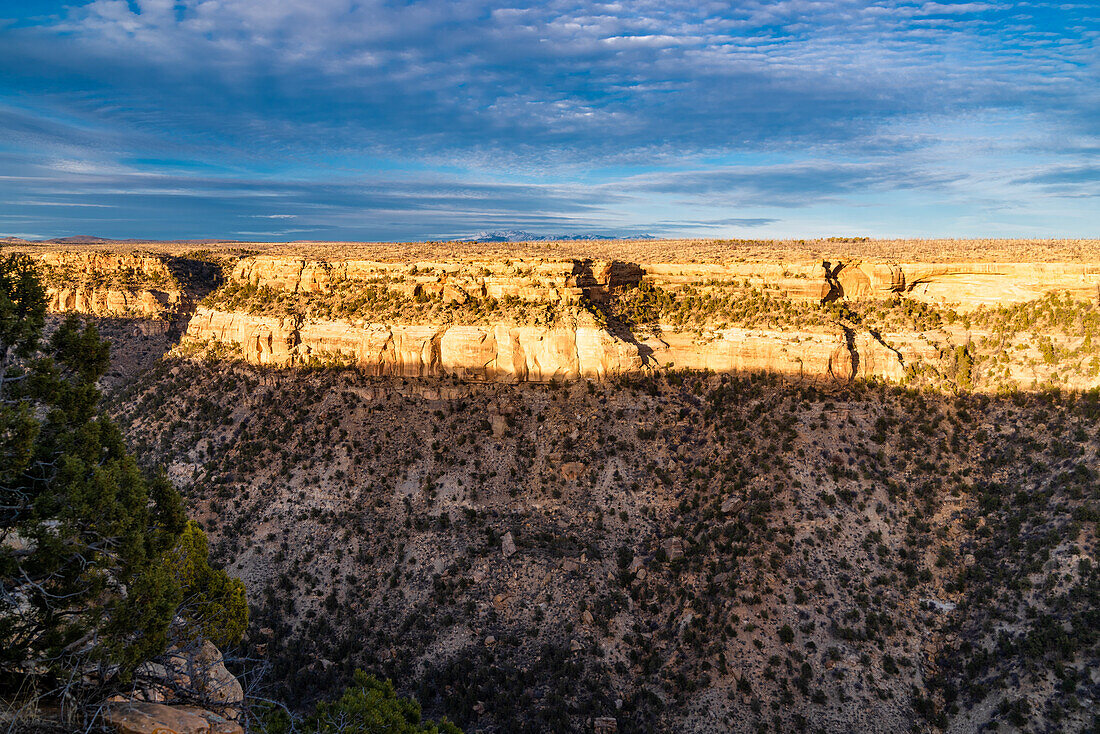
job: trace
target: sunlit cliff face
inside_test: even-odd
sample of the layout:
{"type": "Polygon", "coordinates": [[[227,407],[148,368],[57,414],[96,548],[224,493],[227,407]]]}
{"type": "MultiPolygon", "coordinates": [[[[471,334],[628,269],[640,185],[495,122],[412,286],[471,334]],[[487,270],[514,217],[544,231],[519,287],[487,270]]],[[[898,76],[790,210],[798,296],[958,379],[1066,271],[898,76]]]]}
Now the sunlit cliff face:
{"type": "Polygon", "coordinates": [[[345,366],[378,376],[443,377],[506,383],[599,379],[671,368],[729,373],[762,371],[817,380],[883,379],[895,383],[970,390],[1046,384],[1078,388],[1094,387],[1100,378],[1092,336],[1098,325],[1093,304],[1100,266],[1084,262],[888,262],[854,258],[730,261],[710,263],[649,262],[634,264],[611,260],[516,258],[395,261],[296,258],[283,256],[236,256],[219,264],[181,257],[148,257],[69,253],[42,256],[53,310],[154,318],[170,322],[182,339],[178,350],[189,357],[212,353],[266,366],[345,366]]]}

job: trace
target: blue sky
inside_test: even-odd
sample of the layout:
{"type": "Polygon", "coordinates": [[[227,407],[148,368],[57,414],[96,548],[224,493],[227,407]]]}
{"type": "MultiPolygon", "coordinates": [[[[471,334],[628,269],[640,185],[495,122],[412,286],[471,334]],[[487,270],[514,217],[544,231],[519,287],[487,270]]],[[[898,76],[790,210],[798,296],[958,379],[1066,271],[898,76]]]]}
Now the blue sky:
{"type": "Polygon", "coordinates": [[[491,3],[478,1],[324,0],[0,0],[0,234],[40,237],[80,234],[148,238],[419,240],[457,237],[485,229],[518,228],[541,234],[586,232],[755,238],[830,236],[1100,236],[1100,1],[932,2],[901,0],[798,0],[491,3]]]}

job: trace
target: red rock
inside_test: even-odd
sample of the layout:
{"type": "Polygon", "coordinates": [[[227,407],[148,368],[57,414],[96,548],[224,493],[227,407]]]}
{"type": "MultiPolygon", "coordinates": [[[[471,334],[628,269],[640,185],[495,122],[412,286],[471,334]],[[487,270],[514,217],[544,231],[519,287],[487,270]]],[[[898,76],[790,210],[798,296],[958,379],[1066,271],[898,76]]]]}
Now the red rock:
{"type": "MultiPolygon", "coordinates": [[[[129,702],[110,705],[103,716],[106,724],[120,734],[211,734],[211,724],[206,718],[176,707],[153,703],[129,702]]],[[[223,734],[232,734],[232,730],[227,730],[223,734]]]]}

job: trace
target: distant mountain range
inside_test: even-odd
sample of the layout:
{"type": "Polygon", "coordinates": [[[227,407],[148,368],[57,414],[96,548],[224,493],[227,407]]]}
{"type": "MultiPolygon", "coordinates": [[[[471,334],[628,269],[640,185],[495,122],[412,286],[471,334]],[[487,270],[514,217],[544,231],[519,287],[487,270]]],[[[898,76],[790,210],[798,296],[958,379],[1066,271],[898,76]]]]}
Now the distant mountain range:
{"type": "Polygon", "coordinates": [[[639,240],[652,240],[658,238],[648,234],[635,234],[605,235],[589,233],[560,234],[556,235],[540,235],[521,230],[495,230],[493,231],[483,231],[469,237],[458,238],[462,241],[470,241],[486,243],[502,242],[559,241],[614,240],[622,239],[639,240]]]}

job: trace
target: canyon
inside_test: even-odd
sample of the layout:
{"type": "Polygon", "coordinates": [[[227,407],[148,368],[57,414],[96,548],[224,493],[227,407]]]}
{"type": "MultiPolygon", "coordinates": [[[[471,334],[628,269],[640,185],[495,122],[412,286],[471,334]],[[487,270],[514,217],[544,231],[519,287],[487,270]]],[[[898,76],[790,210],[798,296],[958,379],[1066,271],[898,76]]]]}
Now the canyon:
{"type": "Polygon", "coordinates": [[[1017,323],[1009,335],[993,317],[1058,294],[1076,304],[1096,303],[1100,289],[1100,262],[873,262],[865,259],[699,262],[628,262],[590,259],[462,258],[403,261],[328,259],[247,254],[213,259],[225,274],[201,288],[183,285],[172,270],[195,270],[195,259],[158,255],[60,252],[41,254],[53,311],[145,319],[168,324],[181,335],[181,349],[190,354],[214,350],[254,364],[275,367],[349,365],[375,376],[439,377],[511,383],[596,379],[666,368],[728,372],[764,371],[810,379],[880,379],[905,384],[928,372],[950,374],[958,348],[969,349],[982,362],[979,346],[997,342],[997,354],[980,367],[988,388],[1025,387],[1052,381],[1075,389],[1100,385],[1088,334],[1074,327],[1039,331],[1017,323]],[[933,324],[876,323],[859,315],[860,303],[948,314],[933,324]],[[617,303],[643,285],[662,302],[643,304],[653,312],[643,324],[616,313],[617,303]],[[745,303],[763,298],[778,312],[745,314],[745,303]],[[662,322],[676,307],[682,313],[674,323],[662,322]],[[1038,345],[1039,336],[1051,341],[1045,350],[1038,345]]]}
{"type": "Polygon", "coordinates": [[[439,250],[378,246],[342,253],[309,246],[216,246],[195,250],[38,252],[56,316],[83,312],[111,342],[112,368],[102,383],[104,404],[144,468],[165,473],[210,538],[211,559],[245,582],[253,618],[240,649],[225,650],[225,665],[252,691],[301,711],[341,690],[359,668],[390,679],[434,718],[447,717],[468,731],[892,731],[1090,730],[1100,695],[1100,432],[1100,307],[1095,300],[1100,261],[1047,249],[1044,261],[982,260],[969,250],[875,260],[862,242],[741,248],[685,250],[658,242],[590,252],[439,250]]]}

